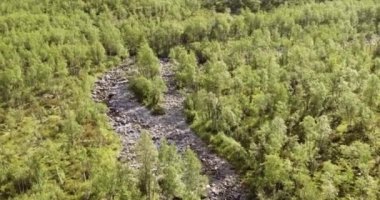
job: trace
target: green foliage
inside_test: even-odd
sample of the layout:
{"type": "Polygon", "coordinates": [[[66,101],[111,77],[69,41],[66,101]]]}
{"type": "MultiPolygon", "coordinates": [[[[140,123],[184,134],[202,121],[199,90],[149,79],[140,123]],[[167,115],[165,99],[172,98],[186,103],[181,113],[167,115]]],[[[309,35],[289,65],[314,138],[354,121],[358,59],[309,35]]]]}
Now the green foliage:
{"type": "Polygon", "coordinates": [[[138,73],[143,76],[149,79],[151,79],[155,77],[160,75],[160,64],[158,59],[155,55],[153,51],[149,46],[148,44],[144,44],[139,48],[137,56],[137,62],[136,64],[138,68],[138,73]]]}
{"type": "Polygon", "coordinates": [[[176,81],[178,85],[179,89],[180,88],[186,87],[193,88],[196,86],[197,80],[197,62],[195,54],[193,52],[189,52],[184,48],[178,47],[171,50],[170,56],[176,67],[176,81]]]}
{"type": "Polygon", "coordinates": [[[218,133],[217,135],[213,136],[211,136],[210,142],[215,148],[218,153],[225,156],[225,158],[231,161],[234,165],[242,167],[242,168],[245,167],[245,162],[247,162],[247,157],[248,155],[245,149],[237,142],[232,138],[227,136],[226,135],[222,133],[218,133]]]}
{"type": "Polygon", "coordinates": [[[358,2],[349,0],[350,6],[341,1],[261,1],[260,8],[272,11],[253,13],[242,9],[244,1],[229,4],[224,1],[209,1],[204,6],[224,13],[217,13],[218,19],[211,23],[205,20],[201,23],[188,29],[185,38],[189,45],[174,48],[171,55],[172,63],[177,66],[176,74],[178,86],[187,88],[188,94],[185,105],[187,115],[197,133],[212,145],[216,151],[244,171],[255,197],[261,199],[312,199],[363,198],[374,199],[379,198],[378,187],[374,186],[379,182],[378,170],[373,167],[379,148],[379,74],[376,67],[378,63],[377,32],[374,28],[378,25],[374,14],[380,5],[374,1],[358,2]],[[192,51],[195,55],[198,65],[193,67],[192,51]],[[367,181],[369,186],[365,191],[361,184],[367,181]],[[229,7],[237,15],[231,15],[227,12],[229,7]],[[192,72],[196,69],[195,79],[188,71],[192,72]],[[202,34],[196,33],[197,28],[202,34]]]}
{"type": "Polygon", "coordinates": [[[187,200],[193,200],[200,199],[200,196],[204,194],[206,188],[204,187],[206,186],[208,181],[206,177],[200,175],[200,171],[202,170],[202,166],[195,153],[189,149],[187,149],[184,154],[183,159],[183,163],[184,167],[182,179],[183,183],[184,183],[185,189],[183,198],[187,200]]]}
{"type": "Polygon", "coordinates": [[[181,156],[177,151],[175,145],[169,145],[166,140],[161,141],[160,147],[158,151],[152,141],[148,132],[143,131],[140,139],[136,147],[137,149],[137,160],[140,165],[139,171],[138,169],[140,190],[146,199],[157,199],[161,198],[168,199],[173,199],[177,198],[189,200],[196,200],[201,198],[205,191],[208,180],[205,176],[201,175],[202,167],[200,162],[194,152],[188,149],[181,156]],[[159,190],[162,193],[158,193],[159,190]]]}
{"type": "Polygon", "coordinates": [[[101,25],[100,34],[101,41],[106,51],[107,55],[114,56],[118,55],[120,56],[124,54],[124,49],[121,37],[120,32],[115,26],[109,23],[105,22],[101,25]]]}
{"type": "Polygon", "coordinates": [[[138,183],[140,190],[147,200],[151,200],[158,199],[158,184],[156,176],[154,171],[158,161],[158,154],[157,150],[152,141],[149,133],[145,131],[141,133],[141,138],[137,144],[136,149],[136,158],[140,165],[138,176],[139,183],[138,183]]]}
{"type": "Polygon", "coordinates": [[[156,108],[161,101],[163,97],[163,94],[166,90],[166,86],[162,79],[158,77],[156,77],[152,80],[146,78],[142,76],[138,76],[140,77],[133,78],[130,86],[131,88],[143,103],[149,107],[156,108]]]}
{"type": "Polygon", "coordinates": [[[136,55],[141,44],[142,45],[144,43],[146,34],[144,31],[142,26],[137,23],[133,20],[131,20],[123,23],[123,25],[121,27],[121,32],[124,43],[126,45],[129,47],[129,51],[131,55],[136,55]]]}
{"type": "Polygon", "coordinates": [[[115,166],[109,166],[106,168],[100,169],[96,169],[96,176],[92,184],[93,190],[95,191],[91,198],[100,199],[119,199],[128,200],[141,199],[141,195],[139,190],[138,190],[136,181],[131,177],[135,176],[134,172],[126,166],[119,164],[121,163],[116,163],[115,166]],[[116,170],[113,169],[116,168],[116,170]]]}
{"type": "Polygon", "coordinates": [[[163,57],[167,57],[171,48],[181,43],[182,35],[184,31],[183,25],[175,22],[176,21],[164,21],[164,22],[157,25],[157,26],[151,29],[153,33],[149,39],[153,49],[156,51],[159,56],[163,57]]]}
{"type": "Polygon", "coordinates": [[[106,58],[105,53],[106,53],[104,48],[102,44],[99,42],[97,42],[90,48],[89,53],[92,58],[93,62],[93,64],[98,65],[100,65],[105,59],[106,58]]]}
{"type": "MultiPolygon", "coordinates": [[[[379,2],[374,0],[357,1],[353,0],[282,0],[201,1],[177,0],[86,1],[82,0],[62,1],[42,1],[32,0],[20,1],[2,0],[0,6],[0,169],[0,199],[140,199],[140,194],[165,198],[197,199],[203,190],[204,177],[199,176],[200,165],[193,153],[186,152],[182,157],[174,153],[173,146],[163,145],[151,166],[158,169],[150,172],[154,179],[150,192],[138,189],[137,175],[116,162],[116,155],[121,146],[107,125],[104,106],[96,104],[89,98],[95,74],[117,64],[129,54],[136,55],[137,74],[132,80],[131,86],[143,103],[158,111],[166,88],[160,74],[160,62],[156,55],[163,57],[169,56],[174,65],[178,87],[186,89],[188,96],[185,103],[186,111],[194,129],[220,153],[241,169],[255,198],[266,199],[380,199],[378,157],[380,150],[380,92],[379,2]]],[[[146,141],[146,148],[153,146],[146,141]]]]}
{"type": "Polygon", "coordinates": [[[159,181],[162,192],[166,199],[172,199],[175,197],[180,197],[183,191],[184,187],[183,183],[181,179],[182,167],[181,159],[177,153],[176,147],[168,144],[166,140],[162,140],[159,151],[160,170],[161,178],[159,181]]]}
{"type": "Polygon", "coordinates": [[[165,83],[162,78],[160,74],[160,63],[158,59],[154,54],[153,50],[147,45],[149,44],[145,44],[139,48],[136,62],[138,73],[137,71],[137,76],[133,77],[131,82],[130,87],[135,93],[141,102],[153,109],[154,112],[158,114],[162,113],[162,108],[158,105],[162,100],[164,92],[166,92],[167,88],[165,83]]]}

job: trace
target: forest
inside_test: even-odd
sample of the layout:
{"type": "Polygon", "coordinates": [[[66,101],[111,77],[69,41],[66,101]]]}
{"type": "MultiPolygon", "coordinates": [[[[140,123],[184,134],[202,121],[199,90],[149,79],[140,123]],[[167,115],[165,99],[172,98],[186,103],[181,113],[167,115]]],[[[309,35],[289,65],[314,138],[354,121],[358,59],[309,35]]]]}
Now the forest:
{"type": "Polygon", "coordinates": [[[106,105],[92,101],[91,92],[98,76],[129,59],[136,59],[137,71],[131,79],[131,88],[142,103],[159,115],[165,112],[162,104],[167,87],[160,74],[160,60],[167,59],[174,68],[176,86],[186,97],[183,107],[190,126],[216,153],[230,162],[237,170],[249,192],[249,199],[380,199],[380,2],[376,0],[158,0],[1,0],[0,8],[0,199],[110,199],[141,200],[175,199],[194,200],[203,198],[208,179],[203,175],[201,162],[192,150],[186,149],[184,153],[178,153],[176,147],[163,140],[159,148],[154,145],[149,132],[143,131],[136,147],[136,159],[140,167],[135,169],[117,159],[123,144],[108,122],[106,105]]]}

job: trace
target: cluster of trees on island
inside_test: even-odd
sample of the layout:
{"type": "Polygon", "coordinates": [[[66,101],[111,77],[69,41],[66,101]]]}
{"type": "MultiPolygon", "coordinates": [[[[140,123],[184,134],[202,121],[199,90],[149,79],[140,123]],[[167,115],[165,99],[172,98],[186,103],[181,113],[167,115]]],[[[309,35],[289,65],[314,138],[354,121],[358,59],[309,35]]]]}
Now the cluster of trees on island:
{"type": "Polygon", "coordinates": [[[199,199],[206,181],[199,175],[200,165],[190,150],[180,157],[172,146],[163,146],[158,151],[149,144],[149,136],[144,134],[139,149],[151,152],[152,163],[143,163],[150,170],[136,172],[123,166],[116,160],[120,147],[120,142],[107,124],[105,105],[93,103],[90,93],[96,76],[131,56],[135,56],[139,72],[133,79],[132,87],[145,105],[158,110],[166,88],[159,74],[159,57],[168,57],[175,67],[177,86],[187,93],[185,105],[186,113],[193,129],[221,155],[227,159],[239,169],[254,199],[380,199],[380,6],[378,0],[302,0],[245,0],[235,1],[213,0],[204,1],[198,0],[74,0],[70,1],[36,0],[15,1],[3,0],[0,4],[0,136],[0,199],[151,199],[180,197],[184,199],[199,199]]]}

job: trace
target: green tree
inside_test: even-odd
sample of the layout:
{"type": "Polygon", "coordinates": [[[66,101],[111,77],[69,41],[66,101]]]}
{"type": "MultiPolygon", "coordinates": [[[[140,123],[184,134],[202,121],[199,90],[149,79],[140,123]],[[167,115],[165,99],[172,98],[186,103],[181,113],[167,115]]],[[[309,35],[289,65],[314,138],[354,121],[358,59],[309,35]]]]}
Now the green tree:
{"type": "Polygon", "coordinates": [[[185,87],[190,88],[195,88],[198,70],[197,69],[197,60],[195,55],[193,51],[188,52],[185,48],[179,47],[172,49],[170,56],[174,65],[176,66],[176,75],[177,85],[181,88],[185,87]]]}
{"type": "Polygon", "coordinates": [[[102,63],[106,57],[106,53],[104,48],[102,44],[100,42],[96,42],[96,43],[92,45],[89,51],[89,53],[92,58],[92,62],[96,65],[98,65],[102,63]]]}
{"type": "Polygon", "coordinates": [[[212,92],[217,95],[221,95],[222,93],[223,92],[227,92],[229,89],[232,82],[231,76],[229,72],[227,71],[227,67],[225,63],[221,61],[211,60],[206,65],[205,73],[203,77],[202,83],[203,87],[207,89],[207,91],[212,92]]]}
{"type": "Polygon", "coordinates": [[[112,56],[121,56],[125,54],[120,32],[113,24],[108,22],[109,21],[106,21],[101,24],[101,31],[100,33],[101,41],[106,51],[107,55],[112,56]]]}
{"type": "Polygon", "coordinates": [[[211,29],[210,38],[212,39],[224,41],[227,40],[231,25],[230,24],[231,19],[230,19],[225,15],[218,15],[215,18],[215,20],[214,24],[211,29]]]}
{"type": "Polygon", "coordinates": [[[185,24],[184,33],[184,38],[186,43],[189,43],[197,41],[201,41],[209,37],[211,30],[211,22],[210,24],[207,18],[201,15],[198,15],[188,19],[187,23],[185,24]]]}
{"type": "Polygon", "coordinates": [[[267,154],[274,154],[279,153],[285,143],[287,138],[286,133],[286,126],[284,120],[280,118],[276,117],[273,121],[262,126],[260,130],[259,130],[257,134],[260,145],[264,145],[264,148],[267,154]]]}
{"type": "Polygon", "coordinates": [[[181,24],[177,23],[174,21],[165,21],[154,27],[155,28],[152,27],[154,34],[153,33],[149,39],[151,46],[160,57],[166,57],[169,55],[171,47],[173,47],[180,44],[181,42],[181,37],[183,33],[184,29],[181,24]]]}
{"type": "Polygon", "coordinates": [[[159,182],[162,192],[166,199],[172,199],[176,197],[181,197],[183,190],[184,185],[181,179],[182,171],[182,162],[181,158],[177,153],[176,147],[173,145],[169,145],[165,139],[161,143],[159,151],[159,156],[160,166],[159,168],[160,178],[159,182]]]}
{"type": "Polygon", "coordinates": [[[202,169],[202,166],[195,153],[189,149],[187,149],[184,154],[183,161],[184,170],[182,179],[185,186],[185,190],[184,199],[192,200],[199,199],[202,194],[204,194],[206,187],[208,181],[206,177],[201,175],[200,173],[202,169]]]}
{"type": "Polygon", "coordinates": [[[380,85],[380,79],[375,75],[371,75],[368,80],[364,90],[364,94],[363,94],[369,106],[374,107],[379,106],[380,104],[380,95],[379,91],[380,85]]]}
{"type": "Polygon", "coordinates": [[[352,125],[354,122],[355,116],[358,115],[360,106],[361,106],[361,104],[358,100],[356,94],[355,94],[351,92],[346,92],[340,97],[339,102],[339,112],[345,120],[347,120],[350,125],[352,125]]]}
{"type": "Polygon", "coordinates": [[[146,131],[142,131],[140,140],[138,142],[136,148],[136,159],[140,165],[138,173],[138,185],[143,195],[149,200],[153,200],[158,199],[158,184],[156,174],[156,169],[158,161],[158,153],[156,148],[151,139],[150,134],[146,131]]]}
{"type": "Polygon", "coordinates": [[[255,90],[255,88],[259,87],[259,83],[258,82],[259,78],[257,74],[252,70],[251,66],[245,65],[241,66],[239,66],[234,72],[234,76],[235,76],[234,80],[236,85],[236,92],[237,92],[244,95],[249,97],[250,104],[251,103],[252,103],[255,90]]]}
{"type": "Polygon", "coordinates": [[[263,190],[269,190],[272,194],[269,196],[278,197],[287,194],[281,194],[282,191],[275,188],[279,186],[283,188],[283,190],[291,189],[292,185],[290,178],[291,172],[290,174],[292,168],[291,163],[288,159],[284,159],[276,155],[265,155],[265,161],[262,166],[262,171],[263,175],[258,179],[256,184],[259,189],[258,193],[260,198],[263,199],[268,198],[267,193],[263,190]]]}
{"type": "Polygon", "coordinates": [[[6,102],[7,101],[11,99],[12,97],[16,96],[18,88],[22,86],[23,81],[22,80],[22,72],[20,67],[16,65],[11,68],[6,68],[0,71],[0,92],[2,93],[1,97],[2,101],[6,102]]]}
{"type": "Polygon", "coordinates": [[[139,99],[141,101],[146,105],[151,108],[156,108],[163,99],[163,94],[167,89],[166,85],[162,79],[161,77],[154,77],[152,81],[142,76],[138,76],[138,77],[132,79],[130,87],[135,93],[139,99]]]}
{"type": "Polygon", "coordinates": [[[116,166],[112,165],[113,164],[107,163],[110,165],[105,168],[97,168],[94,174],[93,182],[92,186],[94,191],[92,196],[95,198],[99,198],[128,200],[141,199],[139,191],[138,191],[136,183],[134,179],[135,173],[126,166],[119,163],[115,163],[116,166]]]}
{"type": "Polygon", "coordinates": [[[136,62],[138,69],[139,74],[149,79],[153,79],[155,76],[159,76],[160,74],[160,64],[159,60],[155,55],[153,51],[149,46],[148,44],[144,44],[139,48],[137,56],[137,62],[136,62]]]}
{"type": "Polygon", "coordinates": [[[146,38],[146,34],[144,31],[144,27],[143,27],[139,24],[138,24],[136,19],[132,19],[127,21],[122,25],[121,29],[121,33],[125,46],[127,46],[131,55],[133,56],[137,54],[139,47],[146,41],[145,36],[146,38]]]}

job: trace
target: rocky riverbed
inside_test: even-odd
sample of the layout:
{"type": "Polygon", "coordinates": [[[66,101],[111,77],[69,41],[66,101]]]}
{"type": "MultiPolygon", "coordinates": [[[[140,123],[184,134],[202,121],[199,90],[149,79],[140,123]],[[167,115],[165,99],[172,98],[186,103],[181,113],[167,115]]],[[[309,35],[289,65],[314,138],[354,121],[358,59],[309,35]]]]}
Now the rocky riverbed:
{"type": "Polygon", "coordinates": [[[151,112],[137,101],[132,92],[128,88],[128,81],[127,76],[133,69],[133,61],[129,60],[120,66],[107,72],[97,80],[93,93],[93,97],[95,101],[105,103],[108,107],[108,115],[113,128],[119,134],[123,144],[123,149],[120,155],[121,160],[128,160],[132,167],[136,167],[134,148],[135,144],[139,138],[141,129],[149,130],[156,145],[163,138],[167,139],[169,143],[175,144],[179,152],[189,147],[197,154],[203,165],[203,173],[209,177],[209,183],[207,197],[204,199],[215,200],[241,200],[246,199],[245,194],[238,175],[230,164],[211,151],[207,146],[188,126],[184,114],[182,105],[184,98],[175,87],[174,76],[170,63],[161,60],[161,73],[167,85],[168,90],[165,94],[164,107],[165,111],[165,115],[152,115],[151,112]]]}

